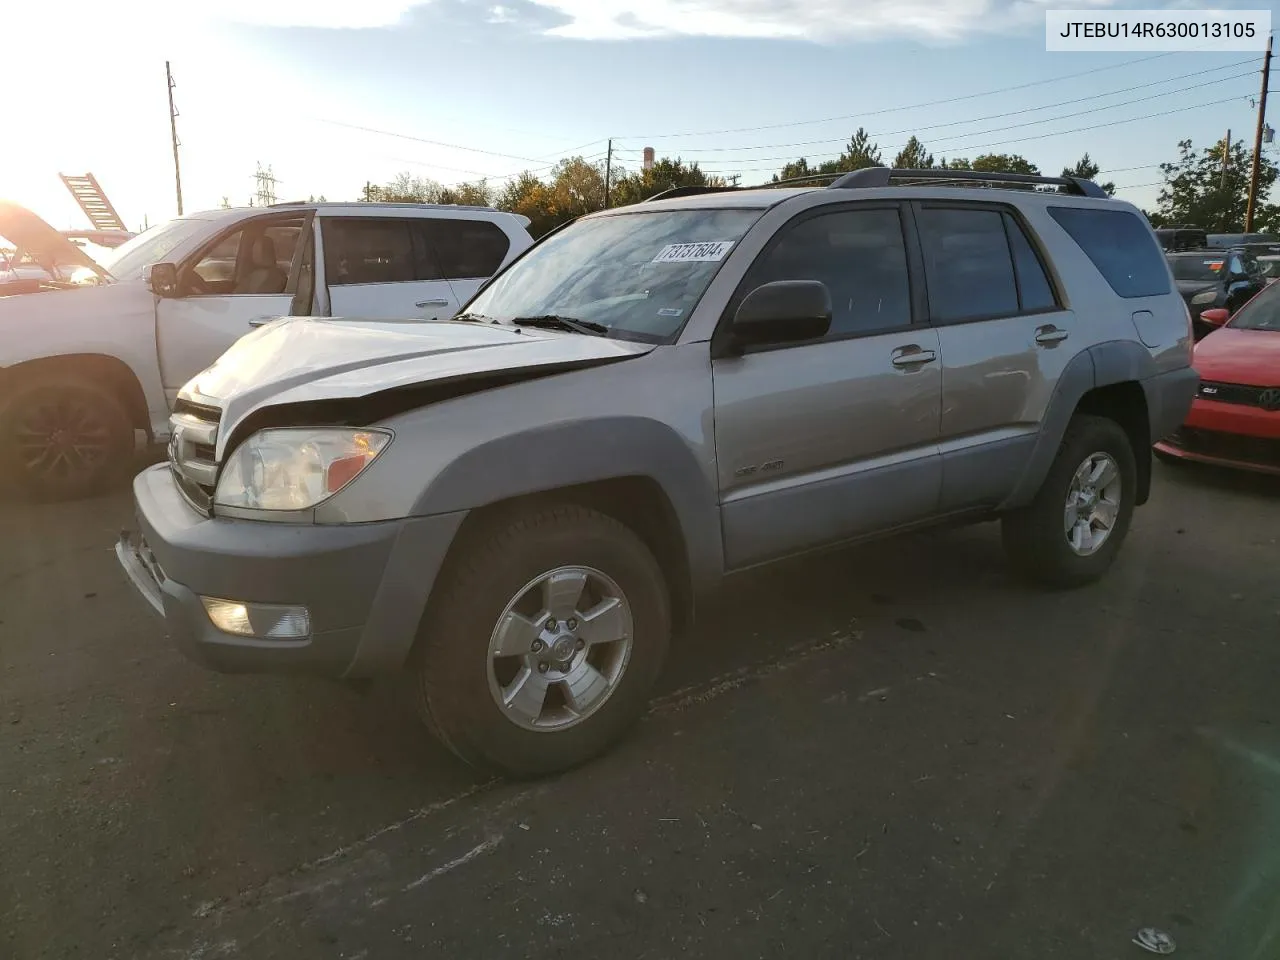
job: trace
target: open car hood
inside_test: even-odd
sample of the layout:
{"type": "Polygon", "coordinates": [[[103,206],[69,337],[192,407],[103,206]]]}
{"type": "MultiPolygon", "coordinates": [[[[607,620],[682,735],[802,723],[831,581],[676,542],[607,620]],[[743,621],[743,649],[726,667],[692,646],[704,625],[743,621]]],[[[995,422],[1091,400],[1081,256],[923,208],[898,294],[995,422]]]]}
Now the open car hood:
{"type": "Polygon", "coordinates": [[[112,280],[111,276],[81,249],[35,214],[26,208],[9,201],[0,200],[0,235],[42,265],[53,264],[88,268],[104,280],[112,280]]]}
{"type": "Polygon", "coordinates": [[[252,416],[259,423],[263,413],[289,425],[301,425],[314,416],[317,422],[372,422],[403,410],[473,392],[576,369],[643,356],[654,348],[651,344],[469,321],[367,321],[341,319],[289,318],[273,322],[240,339],[209,368],[184,386],[178,400],[221,410],[216,455],[222,458],[229,438],[252,416]]]}

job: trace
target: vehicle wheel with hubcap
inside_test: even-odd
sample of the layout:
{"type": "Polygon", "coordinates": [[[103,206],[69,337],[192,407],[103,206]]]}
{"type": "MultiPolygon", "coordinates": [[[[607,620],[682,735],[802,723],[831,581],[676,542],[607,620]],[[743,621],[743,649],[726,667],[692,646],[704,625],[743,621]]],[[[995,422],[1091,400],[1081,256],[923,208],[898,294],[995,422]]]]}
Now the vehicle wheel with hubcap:
{"type": "Polygon", "coordinates": [[[72,500],[98,493],[120,478],[134,453],[133,425],[121,401],[110,390],[97,384],[64,377],[31,382],[18,386],[0,411],[0,448],[6,470],[32,497],[48,500],[72,500]]]}
{"type": "Polygon", "coordinates": [[[1017,570],[1044,584],[1056,587],[1076,587],[1095,581],[1109,569],[1130,525],[1137,487],[1135,455],[1127,435],[1117,422],[1102,417],[1079,415],[1072,419],[1043,485],[1030,505],[1005,515],[1002,525],[1003,542],[1017,570]]]}
{"type": "Polygon", "coordinates": [[[446,566],[425,617],[414,659],[415,685],[424,719],[441,741],[467,762],[512,777],[536,776],[570,768],[592,758],[616,740],[642,714],[670,643],[671,617],[667,587],[657,560],[634,532],[614,519],[582,506],[562,505],[487,525],[469,536],[446,566]]]}

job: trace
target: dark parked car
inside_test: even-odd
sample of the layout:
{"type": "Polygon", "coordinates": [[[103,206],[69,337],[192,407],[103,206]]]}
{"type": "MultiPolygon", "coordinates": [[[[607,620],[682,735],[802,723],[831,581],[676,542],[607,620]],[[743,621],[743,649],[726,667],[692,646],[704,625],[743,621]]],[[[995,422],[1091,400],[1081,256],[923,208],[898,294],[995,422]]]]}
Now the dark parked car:
{"type": "Polygon", "coordinates": [[[1280,253],[1280,236],[1266,233],[1240,233],[1236,234],[1207,234],[1206,243],[1208,247],[1220,249],[1257,246],[1270,247],[1275,246],[1280,253]]]}
{"type": "Polygon", "coordinates": [[[1203,249],[1208,245],[1206,232],[1200,228],[1178,225],[1159,228],[1154,231],[1162,249],[1167,252],[1175,252],[1185,250],[1196,250],[1203,249]]]}
{"type": "Polygon", "coordinates": [[[1255,258],[1243,251],[1202,249],[1166,254],[1179,291],[1189,308],[1193,319],[1197,341],[1217,327],[1200,317],[1204,311],[1222,307],[1232,314],[1262,289],[1267,283],[1255,258]]]}

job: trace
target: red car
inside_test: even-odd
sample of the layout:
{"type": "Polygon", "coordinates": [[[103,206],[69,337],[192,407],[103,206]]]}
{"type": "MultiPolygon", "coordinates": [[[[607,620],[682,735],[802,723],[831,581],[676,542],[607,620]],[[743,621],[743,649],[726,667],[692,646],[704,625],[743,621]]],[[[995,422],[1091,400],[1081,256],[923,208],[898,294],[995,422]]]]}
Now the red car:
{"type": "Polygon", "coordinates": [[[1201,318],[1221,326],[1195,345],[1193,365],[1201,376],[1201,386],[1183,427],[1154,447],[1161,459],[1193,460],[1280,476],[1280,284],[1270,284],[1228,319],[1225,308],[1206,311],[1201,318]]]}

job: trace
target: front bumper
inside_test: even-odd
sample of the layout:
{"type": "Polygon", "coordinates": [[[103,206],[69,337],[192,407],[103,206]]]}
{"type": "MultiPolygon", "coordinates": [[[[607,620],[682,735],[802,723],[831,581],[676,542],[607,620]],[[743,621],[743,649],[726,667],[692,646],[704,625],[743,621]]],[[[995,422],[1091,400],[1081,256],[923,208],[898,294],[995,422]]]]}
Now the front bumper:
{"type": "Polygon", "coordinates": [[[1227,467],[1280,476],[1280,413],[1244,405],[1196,398],[1182,428],[1155,445],[1158,451],[1169,456],[1227,467]]]}
{"type": "Polygon", "coordinates": [[[133,484],[139,534],[123,533],[115,549],[121,566],[142,597],[164,617],[172,640],[190,658],[218,671],[310,673],[343,678],[367,677],[401,667],[410,653],[433,582],[465,514],[459,513],[366,524],[314,525],[206,517],[192,509],[181,495],[166,465],[160,464],[139,474],[133,484]],[[310,613],[311,634],[303,639],[275,640],[237,636],[216,630],[204,608],[201,596],[248,603],[304,605],[310,613]]]}

